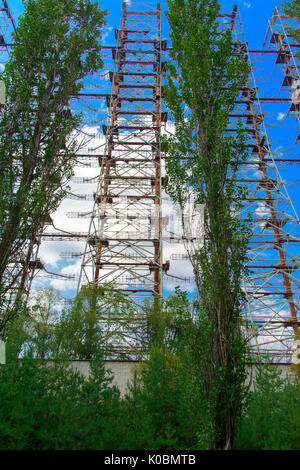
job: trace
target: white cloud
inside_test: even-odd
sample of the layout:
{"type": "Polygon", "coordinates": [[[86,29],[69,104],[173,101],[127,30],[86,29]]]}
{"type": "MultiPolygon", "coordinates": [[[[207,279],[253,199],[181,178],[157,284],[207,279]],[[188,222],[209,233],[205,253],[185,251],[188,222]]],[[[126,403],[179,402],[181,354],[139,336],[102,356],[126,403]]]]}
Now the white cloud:
{"type": "Polygon", "coordinates": [[[239,3],[244,7],[249,9],[250,7],[251,9],[252,4],[248,2],[243,0],[239,0],[239,3]]]}
{"type": "Polygon", "coordinates": [[[61,292],[65,292],[71,289],[76,289],[78,281],[78,277],[80,272],[81,264],[81,259],[80,259],[74,264],[70,264],[62,269],[60,273],[59,274],[66,276],[74,276],[74,280],[65,279],[61,277],[62,278],[56,278],[52,280],[51,281],[51,287],[61,292]]]}

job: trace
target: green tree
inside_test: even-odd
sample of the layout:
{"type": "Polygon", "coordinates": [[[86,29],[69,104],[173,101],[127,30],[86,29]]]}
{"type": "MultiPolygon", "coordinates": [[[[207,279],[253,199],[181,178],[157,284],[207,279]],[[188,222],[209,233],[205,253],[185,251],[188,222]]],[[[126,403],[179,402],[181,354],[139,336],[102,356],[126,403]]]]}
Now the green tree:
{"type": "MultiPolygon", "coordinates": [[[[291,18],[294,18],[298,20],[298,24],[296,26],[292,27],[287,27],[287,33],[291,35],[295,41],[295,42],[299,44],[300,42],[300,32],[299,28],[300,14],[300,4],[299,0],[292,0],[294,1],[289,1],[283,4],[284,13],[291,18]]],[[[300,58],[300,53],[298,50],[296,54],[298,58],[299,60],[300,58]]]]}
{"type": "Polygon", "coordinates": [[[299,437],[300,433],[300,399],[299,388],[300,384],[299,380],[294,380],[290,377],[284,377],[277,364],[261,364],[254,367],[254,374],[253,389],[250,394],[246,411],[241,421],[236,434],[234,445],[234,449],[247,450],[300,450],[300,445],[299,437]]]}
{"type": "Polygon", "coordinates": [[[55,335],[54,356],[64,355],[70,359],[74,359],[89,360],[93,359],[98,350],[103,346],[103,332],[102,332],[97,299],[101,294],[95,290],[94,286],[84,286],[67,309],[63,310],[60,320],[55,327],[55,335]]]}
{"type": "Polygon", "coordinates": [[[24,353],[21,361],[9,350],[9,358],[6,366],[0,366],[0,449],[11,450],[92,450],[103,449],[111,445],[113,449],[117,444],[114,440],[115,431],[114,426],[114,421],[119,411],[119,392],[112,384],[112,374],[106,370],[100,351],[96,354],[91,364],[89,377],[85,377],[71,367],[68,362],[62,361],[50,362],[34,358],[30,351],[24,353]]]}
{"type": "Polygon", "coordinates": [[[211,426],[211,411],[201,383],[205,366],[204,344],[203,340],[206,336],[204,326],[199,317],[194,315],[192,303],[188,301],[187,295],[177,287],[175,293],[154,306],[148,306],[148,331],[149,355],[146,361],[139,365],[136,370],[136,374],[130,382],[129,391],[125,398],[123,407],[124,421],[132,423],[124,435],[119,437],[123,449],[158,449],[162,450],[181,449],[210,449],[212,431],[211,426]]]}
{"type": "Polygon", "coordinates": [[[198,448],[199,433],[203,426],[201,414],[203,399],[194,377],[185,363],[182,363],[179,357],[157,339],[150,349],[149,359],[139,366],[133,379],[129,385],[129,391],[124,399],[123,408],[124,421],[129,424],[124,435],[120,436],[122,448],[127,449],[173,450],[198,448]]]}
{"type": "Polygon", "coordinates": [[[55,209],[65,193],[64,187],[72,173],[76,143],[71,137],[79,126],[81,119],[81,115],[72,115],[68,108],[71,95],[78,93],[82,86],[81,80],[87,75],[97,71],[103,64],[100,53],[101,48],[100,41],[106,13],[95,3],[89,0],[29,0],[25,2],[25,11],[19,22],[10,59],[1,76],[5,83],[7,92],[6,104],[0,108],[0,170],[1,174],[0,221],[0,296],[1,310],[0,332],[11,317],[16,314],[20,306],[13,307],[13,302],[22,300],[22,289],[24,285],[32,252],[37,239],[49,217],[49,213],[55,209]],[[8,299],[8,292],[16,292],[11,298],[12,304],[8,299]]]}
{"type": "MultiPolygon", "coordinates": [[[[123,293],[107,282],[98,289],[92,284],[84,286],[76,296],[66,307],[62,308],[60,296],[51,289],[46,289],[32,292],[29,304],[24,312],[7,325],[6,332],[7,341],[14,342],[19,350],[30,350],[33,356],[37,358],[52,359],[59,358],[81,360],[92,360],[99,348],[106,351],[107,358],[115,357],[114,349],[117,345],[117,351],[127,345],[126,340],[129,334],[139,343],[148,344],[144,339],[145,334],[140,332],[141,328],[141,322],[133,305],[123,293]]],[[[124,353],[125,358],[129,356],[124,353]]]]}
{"type": "MultiPolygon", "coordinates": [[[[9,324],[7,339],[7,363],[0,366],[0,449],[45,450],[57,449],[90,450],[116,448],[119,442],[114,439],[120,434],[115,424],[120,422],[120,393],[112,384],[113,377],[111,372],[106,369],[99,341],[85,343],[86,327],[84,316],[81,322],[76,323],[75,340],[74,345],[64,341],[63,350],[56,347],[61,337],[56,336],[57,328],[61,333],[64,328],[69,328],[70,322],[66,322],[64,317],[55,314],[48,302],[56,299],[53,292],[47,291],[43,293],[38,293],[36,297],[37,302],[36,309],[24,318],[18,316],[9,324]],[[91,358],[88,377],[84,376],[73,368],[70,360],[75,350],[84,356],[88,353],[91,358]],[[77,345],[76,337],[81,338],[82,344],[77,345]]],[[[100,333],[98,328],[97,333],[98,341],[100,333]]]]}
{"type": "Polygon", "coordinates": [[[44,289],[42,290],[34,291],[30,299],[30,304],[27,309],[27,314],[20,316],[19,326],[18,329],[23,329],[23,334],[26,340],[23,346],[26,350],[31,350],[33,355],[39,359],[46,359],[53,356],[53,346],[55,339],[54,334],[55,330],[55,326],[59,321],[60,316],[59,311],[61,297],[58,293],[51,289],[44,289]]]}
{"type": "Polygon", "coordinates": [[[204,355],[206,362],[202,377],[202,383],[210,406],[213,432],[211,447],[219,449],[231,448],[237,417],[242,409],[245,375],[243,361],[244,352],[240,324],[240,313],[243,306],[244,297],[241,287],[241,282],[247,257],[247,245],[249,232],[239,219],[238,212],[241,206],[240,202],[245,196],[245,189],[237,183],[239,166],[246,158],[246,136],[240,123],[234,136],[226,131],[230,121],[229,114],[233,111],[235,102],[240,90],[245,84],[249,70],[245,58],[234,51],[231,29],[222,27],[217,19],[220,7],[216,0],[167,0],[169,10],[166,15],[170,26],[170,37],[172,42],[171,61],[167,65],[165,75],[165,102],[175,123],[174,134],[163,139],[163,150],[167,152],[166,171],[166,190],[181,210],[184,234],[188,239],[190,231],[190,218],[185,215],[192,198],[195,210],[202,204],[205,208],[204,231],[204,244],[187,245],[189,257],[192,264],[199,296],[198,311],[205,325],[206,334],[204,355]]]}
{"type": "MultiPolygon", "coordinates": [[[[300,21],[300,4],[299,0],[294,0],[292,1],[287,1],[287,2],[283,4],[284,12],[289,16],[292,18],[296,18],[300,21]]],[[[291,31],[293,36],[297,42],[300,42],[300,33],[299,28],[292,28],[291,31]]]]}

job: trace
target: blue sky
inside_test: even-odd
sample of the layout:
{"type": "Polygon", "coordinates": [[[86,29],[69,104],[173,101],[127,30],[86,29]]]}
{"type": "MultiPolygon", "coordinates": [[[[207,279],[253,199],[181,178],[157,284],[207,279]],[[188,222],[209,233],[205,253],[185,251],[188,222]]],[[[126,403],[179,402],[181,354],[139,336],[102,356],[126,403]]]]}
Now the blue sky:
{"type": "MultiPolygon", "coordinates": [[[[275,158],[284,157],[299,157],[299,149],[300,143],[295,144],[297,136],[299,136],[299,125],[295,119],[295,115],[290,113],[290,102],[268,105],[264,104],[263,111],[272,151],[275,158]]],[[[225,0],[220,0],[220,5],[229,6],[238,4],[243,22],[246,40],[250,50],[262,48],[269,20],[273,14],[275,6],[282,7],[282,0],[236,0],[232,2],[225,0]]],[[[274,54],[254,60],[253,65],[257,80],[257,84],[260,97],[273,97],[277,96],[290,98],[287,89],[282,90],[283,72],[281,66],[274,67],[274,54]]],[[[109,11],[108,24],[104,30],[103,41],[104,45],[115,45],[114,28],[119,28],[122,0],[100,0],[99,5],[109,11]]],[[[296,180],[299,173],[299,165],[281,165],[280,173],[285,183],[296,209],[300,213],[299,184],[288,184],[292,180],[296,180]]],[[[9,6],[16,22],[18,17],[23,11],[22,0],[7,0],[9,6]]],[[[74,259],[70,265],[63,257],[56,265],[61,274],[65,268],[64,274],[70,274],[74,268],[74,259]]],[[[76,292],[65,286],[65,291],[59,289],[61,294],[71,299],[76,292]]],[[[165,18],[163,18],[162,35],[164,39],[168,39],[168,26],[165,18]]],[[[299,255],[298,246],[290,248],[290,256],[297,258],[299,255]]],[[[162,11],[167,10],[167,0],[162,0],[162,11]]],[[[106,115],[106,109],[102,108],[99,111],[106,115]]],[[[297,230],[290,232],[299,237],[297,230]]],[[[291,207],[288,207],[287,212],[294,216],[291,212],[291,207]]],[[[108,79],[105,86],[111,86],[108,79]]],[[[65,202],[70,205],[72,201],[68,200],[65,202]]],[[[111,54],[106,52],[111,60],[111,54]]],[[[130,4],[132,0],[125,0],[130,4]]],[[[142,0],[145,4],[148,0],[142,0]]],[[[108,72],[106,66],[104,72],[108,72]]],[[[50,267],[54,265],[49,262],[50,267]]]]}
{"type": "MultiPolygon", "coordinates": [[[[282,0],[236,0],[232,2],[221,0],[220,5],[229,5],[238,4],[240,9],[247,39],[250,47],[256,47],[261,46],[267,26],[267,19],[271,17],[274,10],[275,6],[282,6],[282,0]]],[[[107,9],[110,13],[108,20],[110,26],[118,27],[119,23],[122,0],[102,0],[98,2],[102,7],[107,9]]],[[[23,11],[22,0],[8,0],[8,4],[16,20],[23,11]]],[[[167,7],[166,0],[162,0],[162,10],[165,11],[167,7]]],[[[162,28],[165,33],[167,28],[162,28]]],[[[111,36],[111,41],[113,37],[111,36]]]]}
{"type": "MultiPolygon", "coordinates": [[[[238,4],[244,26],[245,35],[250,49],[262,49],[262,45],[264,40],[268,24],[268,19],[270,19],[274,11],[275,6],[282,6],[282,0],[236,0],[231,3],[226,0],[222,0],[220,3],[227,6],[238,4]]],[[[264,109],[266,123],[272,146],[275,152],[279,149],[287,149],[290,145],[289,141],[295,141],[295,136],[288,138],[291,129],[285,128],[286,120],[280,121],[278,117],[280,115],[285,116],[287,110],[282,108],[282,104],[276,107],[273,105],[264,109]]],[[[101,0],[98,4],[109,11],[108,24],[104,31],[103,40],[105,45],[115,45],[114,29],[119,27],[122,0],[101,0]]],[[[273,96],[277,93],[276,88],[282,79],[282,71],[279,70],[275,77],[276,81],[265,83],[258,81],[259,92],[261,96],[273,96]]],[[[8,4],[13,14],[16,21],[18,17],[23,11],[22,0],[8,0],[8,4]]],[[[264,68],[273,67],[273,63],[266,61],[265,65],[255,62],[256,71],[257,75],[265,75],[268,71],[264,68]]],[[[300,200],[297,205],[299,188],[288,186],[289,193],[293,200],[299,213],[300,200]]],[[[297,175],[292,174],[292,170],[286,166],[283,170],[282,177],[287,181],[296,179],[297,175]]],[[[162,32],[163,37],[167,40],[168,34],[168,29],[166,19],[163,19],[162,32]]],[[[293,116],[290,116],[291,126],[295,126],[294,133],[299,133],[298,126],[296,130],[296,123],[293,116]]],[[[163,13],[167,8],[167,4],[166,0],[161,0],[163,13]]],[[[297,149],[297,146],[290,152],[294,155],[297,149]]],[[[60,267],[65,266],[67,263],[63,260],[60,267]]],[[[106,113],[105,108],[102,113],[106,113]]],[[[297,170],[299,175],[299,165],[297,170]]]]}

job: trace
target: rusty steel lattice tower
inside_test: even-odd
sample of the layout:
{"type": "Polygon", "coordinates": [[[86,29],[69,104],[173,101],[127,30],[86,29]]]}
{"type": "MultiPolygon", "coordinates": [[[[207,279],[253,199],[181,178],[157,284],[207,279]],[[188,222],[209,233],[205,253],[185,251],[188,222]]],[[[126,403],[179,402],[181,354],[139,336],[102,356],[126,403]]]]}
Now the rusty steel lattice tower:
{"type": "Polygon", "coordinates": [[[0,52],[4,51],[8,52],[9,45],[10,47],[12,43],[8,43],[6,39],[7,35],[10,31],[8,30],[16,31],[16,27],[14,19],[8,5],[6,0],[2,0],[0,8],[0,52]]]}
{"type": "MultiPolygon", "coordinates": [[[[151,5],[147,3],[132,3],[130,10],[123,2],[121,28],[116,32],[117,46],[112,49],[115,67],[111,74],[112,92],[107,98],[110,121],[109,126],[103,126],[106,142],[105,153],[99,156],[101,173],[78,286],[91,282],[100,287],[105,281],[110,281],[129,295],[138,308],[142,306],[145,300],[160,295],[162,291],[162,274],[168,275],[169,262],[162,264],[161,190],[162,162],[165,157],[160,150],[161,124],[167,122],[167,113],[161,112],[162,96],[160,73],[163,66],[161,61],[162,55],[167,49],[166,41],[161,41],[161,19],[160,4],[151,5]]],[[[278,360],[289,360],[298,326],[299,287],[298,268],[298,252],[294,248],[299,241],[299,219],[278,168],[281,159],[269,137],[262,108],[264,102],[274,103],[274,97],[260,97],[253,66],[253,54],[266,51],[249,51],[247,45],[239,12],[236,6],[232,8],[223,8],[220,14],[220,30],[231,29],[234,42],[234,54],[244,55],[251,67],[249,78],[240,92],[233,110],[227,132],[234,133],[241,118],[249,132],[249,159],[240,166],[238,182],[247,186],[248,195],[240,214],[241,220],[251,213],[253,234],[249,247],[249,276],[242,282],[248,301],[243,314],[245,336],[251,355],[272,355],[278,360]]]]}
{"type": "Polygon", "coordinates": [[[117,44],[112,50],[114,62],[114,72],[109,73],[113,91],[106,97],[109,114],[109,125],[103,125],[103,132],[106,137],[105,152],[98,157],[101,169],[98,189],[95,195],[95,201],[80,278],[79,285],[93,282],[97,287],[109,281],[128,294],[139,307],[145,300],[162,294],[162,283],[161,278],[162,268],[161,203],[161,155],[160,144],[161,122],[166,120],[166,114],[161,112],[161,63],[162,51],[166,49],[166,41],[161,41],[161,5],[154,3],[132,2],[130,7],[123,1],[120,29],[115,31],[117,44]]]}
{"type": "MultiPolygon", "coordinates": [[[[288,136],[279,127],[274,133],[272,129],[277,122],[269,124],[271,114],[265,106],[287,103],[289,112],[295,111],[291,98],[278,94],[278,90],[274,91],[259,89],[257,85],[257,75],[255,71],[257,57],[262,57],[266,66],[266,55],[271,51],[265,50],[248,50],[247,44],[244,38],[242,23],[238,11],[235,22],[236,52],[245,54],[251,69],[248,81],[236,103],[236,113],[231,118],[242,117],[250,133],[248,161],[240,169],[240,181],[247,185],[248,195],[241,218],[246,212],[251,213],[253,234],[249,247],[249,275],[244,281],[244,289],[247,295],[247,305],[244,313],[246,338],[250,347],[251,354],[263,356],[270,355],[279,361],[290,360],[294,345],[294,339],[299,327],[299,263],[300,221],[282,176],[280,167],[282,163],[292,165],[293,161],[287,157],[283,158],[283,146],[276,146],[276,140],[281,133],[283,144],[287,147],[288,136]]],[[[282,51],[278,50],[276,64],[282,63],[282,51]]]]}
{"type": "MultiPolygon", "coordinates": [[[[161,152],[160,138],[168,119],[163,107],[163,88],[161,84],[161,71],[168,52],[167,42],[161,39],[161,3],[132,1],[130,6],[123,1],[121,24],[115,32],[116,46],[103,46],[104,50],[112,52],[115,70],[110,72],[111,92],[99,93],[96,77],[93,93],[81,93],[75,98],[85,106],[81,109],[102,108],[92,100],[105,99],[109,117],[102,129],[106,143],[93,152],[85,152],[76,156],[83,166],[88,160],[91,166],[99,164],[100,170],[90,178],[83,176],[77,177],[80,182],[91,183],[97,180],[99,184],[92,194],[72,194],[79,204],[94,199],[93,210],[67,213],[74,218],[91,218],[88,232],[74,232],[57,229],[38,234],[28,241],[28,251],[19,258],[13,269],[19,269],[23,291],[29,292],[33,274],[40,271],[44,280],[49,273],[37,257],[39,243],[85,242],[77,290],[89,283],[99,288],[109,281],[127,295],[135,309],[138,328],[145,328],[142,306],[162,295],[162,278],[173,279],[185,289],[194,282],[193,276],[185,276],[175,260],[188,260],[187,252],[171,253],[171,264],[162,258],[162,247],[165,242],[163,222],[170,215],[163,206],[164,194],[162,184],[165,155],[161,152]]],[[[241,219],[251,212],[253,234],[249,247],[249,276],[242,281],[247,300],[243,315],[244,334],[252,357],[270,355],[281,361],[290,360],[295,336],[299,327],[299,259],[300,225],[296,209],[281,174],[285,167],[300,163],[300,160],[281,147],[276,148],[277,128],[275,138],[268,117],[268,106],[286,105],[291,127],[297,123],[297,133],[292,146],[288,145],[286,131],[280,131],[285,147],[295,147],[299,141],[300,92],[295,84],[300,78],[298,60],[294,52],[298,46],[292,42],[286,31],[285,20],[277,8],[269,24],[269,48],[255,51],[248,49],[238,8],[222,7],[220,14],[220,31],[227,27],[233,33],[234,53],[244,55],[251,67],[251,73],[236,101],[227,132],[234,134],[240,119],[249,131],[249,159],[240,165],[238,182],[247,186],[248,194],[240,215],[241,219]],[[264,93],[257,85],[256,61],[260,58],[265,68],[267,58],[276,56],[276,66],[283,74],[280,93],[264,93]]],[[[134,328],[126,332],[122,326],[123,341],[111,339],[109,354],[118,357],[124,353],[134,356],[144,347],[137,339],[134,328]]],[[[183,234],[170,228],[165,253],[172,249],[172,243],[183,243],[183,234]]],[[[86,114],[86,125],[96,122],[98,126],[100,120],[95,109],[94,115],[86,114]]],[[[79,274],[56,274],[62,278],[74,282],[79,274]]],[[[74,253],[63,252],[61,255],[81,258],[82,250],[74,253]]],[[[113,323],[107,323],[108,332],[113,328],[113,323]]]]}

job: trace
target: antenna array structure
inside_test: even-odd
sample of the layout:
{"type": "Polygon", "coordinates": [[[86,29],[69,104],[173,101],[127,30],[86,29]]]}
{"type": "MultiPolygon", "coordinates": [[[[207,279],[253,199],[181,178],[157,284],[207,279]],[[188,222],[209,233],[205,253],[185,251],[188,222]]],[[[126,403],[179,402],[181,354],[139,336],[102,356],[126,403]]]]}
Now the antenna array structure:
{"type": "MultiPolygon", "coordinates": [[[[161,111],[163,94],[160,79],[160,72],[163,66],[161,59],[167,48],[166,41],[161,40],[161,21],[160,4],[132,3],[131,8],[123,2],[121,26],[116,33],[117,46],[112,51],[115,71],[110,73],[112,88],[110,95],[104,95],[109,111],[109,123],[102,128],[106,139],[104,153],[99,155],[100,173],[98,188],[94,195],[95,200],[79,280],[79,287],[90,282],[99,287],[106,282],[112,282],[128,296],[136,307],[138,315],[142,316],[142,307],[146,300],[156,298],[162,293],[162,276],[172,276],[172,263],[168,261],[162,262],[162,220],[161,213],[163,161],[165,157],[160,151],[160,136],[162,128],[167,121],[167,114],[161,111]]],[[[263,113],[262,106],[276,103],[274,96],[260,96],[256,81],[257,69],[256,64],[257,56],[262,56],[265,62],[266,51],[249,51],[245,39],[239,11],[236,5],[233,9],[224,7],[220,15],[220,31],[229,28],[232,32],[234,40],[234,53],[245,55],[251,68],[251,73],[237,99],[235,107],[230,116],[229,133],[236,132],[239,119],[243,121],[249,132],[249,159],[241,165],[237,182],[247,186],[248,192],[240,217],[245,219],[250,212],[252,219],[253,236],[249,246],[249,276],[242,282],[248,301],[243,316],[245,338],[249,346],[251,357],[271,355],[279,361],[290,360],[296,333],[298,329],[299,282],[297,274],[298,264],[297,244],[299,240],[299,221],[296,211],[278,167],[282,163],[281,150],[273,147],[276,142],[268,128],[268,114],[263,113]]],[[[110,345],[110,354],[137,353],[141,345],[137,345],[137,335],[131,336],[122,329],[124,344],[110,345]]],[[[177,272],[176,278],[184,287],[186,283],[193,283],[193,276],[182,276],[177,272]]],[[[185,253],[174,254],[171,259],[184,259],[185,253]]],[[[291,105],[291,97],[285,99],[291,105]]]]}
{"type": "MultiPolygon", "coordinates": [[[[187,277],[181,269],[188,261],[182,233],[176,231],[166,220],[173,217],[168,203],[164,208],[162,202],[166,199],[162,186],[165,156],[160,150],[160,135],[170,124],[163,106],[163,88],[161,84],[162,59],[167,53],[167,41],[161,40],[161,5],[155,2],[123,2],[120,28],[115,31],[116,47],[103,46],[105,66],[110,68],[108,55],[113,54],[113,71],[104,71],[103,77],[96,75],[85,80],[83,92],[71,98],[71,109],[84,111],[85,125],[81,131],[84,143],[77,155],[77,175],[73,179],[73,191],[67,195],[68,211],[66,215],[70,219],[64,229],[57,228],[51,219],[40,240],[49,252],[51,241],[65,250],[61,252],[62,269],[59,274],[49,272],[32,251],[24,266],[24,281],[30,286],[32,277],[26,269],[32,265],[32,272],[39,270],[43,282],[49,277],[78,283],[78,290],[88,283],[100,289],[106,283],[113,283],[128,297],[135,312],[136,329],[126,329],[126,321],[122,322],[121,336],[112,336],[107,345],[109,357],[140,357],[144,346],[138,339],[138,330],[146,327],[143,306],[162,295],[162,278],[179,283],[183,288],[194,283],[192,271],[187,277]],[[162,257],[165,222],[170,235],[165,244],[167,255],[176,241],[175,253],[171,253],[171,263],[162,257]],[[73,265],[65,266],[67,258],[81,260],[79,275],[73,265]],[[104,102],[107,106],[108,117],[102,127],[104,136],[99,132],[98,127],[106,111],[104,102]],[[72,224],[72,219],[82,218],[81,226],[85,231],[77,231],[78,223],[72,224]],[[92,193],[82,194],[82,185],[87,183],[92,193]],[[110,80],[112,89],[106,91],[106,75],[110,80]],[[72,251],[76,243],[81,246],[79,251],[72,251]],[[94,200],[92,211],[89,203],[94,200]],[[70,212],[70,205],[76,210],[70,212]]],[[[230,28],[234,39],[234,54],[245,55],[252,71],[236,101],[227,132],[235,134],[239,120],[243,121],[249,132],[249,159],[240,165],[238,182],[247,186],[248,194],[239,217],[244,220],[251,213],[253,234],[249,247],[248,277],[243,280],[247,301],[243,317],[244,333],[252,360],[259,356],[272,356],[281,362],[290,361],[299,324],[299,221],[296,202],[289,196],[294,186],[286,182],[297,171],[300,160],[294,153],[299,140],[299,110],[298,94],[299,65],[295,52],[299,46],[288,35],[286,27],[290,20],[281,16],[277,7],[270,22],[265,43],[269,40],[269,45],[261,50],[249,50],[245,39],[239,11],[236,6],[232,8],[223,7],[220,16],[220,30],[230,28]],[[274,89],[274,76],[280,85],[279,91],[274,89]],[[281,125],[288,124],[288,131],[281,125]],[[275,65],[269,64],[275,58],[275,65]],[[274,118],[274,108],[278,114],[274,118]],[[264,76],[258,77],[261,70],[264,76]]],[[[114,327],[107,317],[108,337],[114,327]]]]}
{"type": "MultiPolygon", "coordinates": [[[[106,97],[109,114],[109,125],[103,125],[103,132],[106,138],[105,151],[99,156],[100,174],[98,187],[94,196],[95,200],[79,282],[79,286],[89,283],[99,287],[110,281],[126,294],[139,312],[147,300],[158,298],[162,293],[162,241],[161,218],[161,152],[160,145],[161,123],[167,119],[166,113],[161,113],[161,61],[162,53],[166,48],[166,41],[161,41],[161,3],[139,2],[132,2],[130,7],[123,1],[121,25],[115,32],[117,45],[112,50],[114,62],[114,72],[109,73],[112,86],[111,93],[106,97]]],[[[125,339],[124,348],[128,342],[123,331],[125,339]]]]}
{"type": "MultiPolygon", "coordinates": [[[[271,356],[279,362],[290,361],[293,352],[295,336],[299,327],[299,256],[298,245],[300,240],[299,221],[294,202],[291,198],[287,189],[288,183],[281,176],[282,164],[292,165],[293,160],[285,156],[283,150],[287,146],[287,141],[293,137],[282,128],[278,128],[278,120],[273,116],[277,105],[281,111],[284,103],[288,108],[286,112],[295,128],[296,121],[292,115],[295,109],[290,96],[286,94],[287,82],[286,78],[280,92],[274,90],[273,80],[266,86],[265,82],[284,59],[282,50],[249,50],[245,41],[241,19],[237,8],[233,32],[236,43],[236,53],[243,53],[247,59],[251,69],[248,81],[237,100],[235,113],[231,119],[242,118],[249,131],[249,160],[240,167],[240,181],[247,186],[248,192],[241,218],[250,212],[252,219],[253,236],[249,246],[249,261],[248,265],[249,275],[244,281],[244,289],[247,295],[247,306],[244,316],[245,336],[249,345],[251,356],[271,356]],[[276,57],[276,63],[271,73],[268,68],[270,52],[276,57]],[[260,72],[264,73],[262,77],[258,77],[260,72]],[[284,146],[279,145],[281,138],[284,146]]],[[[270,43],[278,45],[279,37],[273,35],[270,43]]],[[[290,47],[287,40],[285,47],[290,51],[290,47]]],[[[270,28],[275,24],[273,17],[270,28]]]]}
{"type": "MultiPolygon", "coordinates": [[[[160,153],[159,140],[161,127],[167,120],[166,112],[161,113],[162,90],[160,85],[161,53],[167,49],[167,44],[160,37],[160,7],[134,3],[130,10],[124,2],[122,9],[122,20],[120,29],[116,33],[117,47],[112,51],[115,63],[115,72],[111,73],[112,93],[106,100],[110,113],[110,125],[102,127],[106,138],[106,151],[100,158],[101,173],[79,284],[91,282],[100,287],[105,281],[112,281],[140,307],[145,300],[161,293],[161,275],[169,276],[170,261],[162,263],[162,234],[160,213],[162,162],[165,156],[160,153]],[[148,25],[155,24],[155,31],[148,25]]],[[[240,215],[242,219],[251,213],[253,233],[249,248],[249,275],[243,282],[247,298],[247,307],[244,313],[244,332],[252,355],[271,355],[282,361],[289,360],[292,351],[295,334],[298,328],[298,316],[299,290],[296,272],[298,267],[295,246],[298,242],[299,220],[277,165],[281,161],[277,151],[272,148],[261,103],[275,102],[272,98],[260,97],[256,81],[253,60],[256,54],[265,51],[249,51],[245,39],[239,11],[236,5],[233,9],[224,7],[220,15],[220,31],[229,28],[232,32],[234,40],[234,53],[245,55],[251,68],[251,73],[236,102],[227,132],[235,133],[239,119],[244,121],[249,133],[249,160],[240,166],[238,182],[247,186],[248,195],[240,215]]],[[[183,284],[193,276],[182,276],[183,284]]]]}

